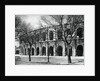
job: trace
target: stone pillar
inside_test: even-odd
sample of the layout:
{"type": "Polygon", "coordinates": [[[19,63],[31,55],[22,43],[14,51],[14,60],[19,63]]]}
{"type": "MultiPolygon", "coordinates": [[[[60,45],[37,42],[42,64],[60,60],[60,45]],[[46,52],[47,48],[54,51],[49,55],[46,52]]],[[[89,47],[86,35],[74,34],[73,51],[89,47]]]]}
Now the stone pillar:
{"type": "Polygon", "coordinates": [[[46,56],[48,56],[48,46],[46,42],[46,56]]]}
{"type": "Polygon", "coordinates": [[[64,57],[65,55],[65,45],[63,45],[63,53],[62,53],[64,57]]]}
{"type": "Polygon", "coordinates": [[[36,56],[36,46],[34,49],[34,56],[36,56]]]}
{"type": "Polygon", "coordinates": [[[55,40],[55,31],[53,31],[53,40],[55,40]]]}
{"type": "Polygon", "coordinates": [[[56,56],[56,48],[55,44],[53,48],[54,52],[54,56],[56,56]]]}
{"type": "Polygon", "coordinates": [[[75,56],[76,55],[76,51],[75,47],[72,47],[72,56],[75,56]]]}
{"type": "Polygon", "coordinates": [[[31,57],[32,55],[32,47],[31,49],[31,57]]]}
{"type": "Polygon", "coordinates": [[[57,38],[57,31],[55,31],[55,41],[57,38]]]}
{"type": "Polygon", "coordinates": [[[39,49],[39,56],[42,56],[42,46],[40,44],[39,49]]]}

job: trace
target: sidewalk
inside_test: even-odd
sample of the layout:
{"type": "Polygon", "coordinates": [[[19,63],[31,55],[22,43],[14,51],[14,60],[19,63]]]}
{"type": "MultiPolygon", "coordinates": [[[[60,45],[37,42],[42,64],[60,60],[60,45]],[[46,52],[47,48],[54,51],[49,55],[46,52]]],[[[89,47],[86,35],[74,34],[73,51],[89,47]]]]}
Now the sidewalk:
{"type": "Polygon", "coordinates": [[[50,56],[49,60],[51,61],[48,63],[48,57],[46,56],[32,56],[31,59],[30,63],[29,61],[29,57],[27,56],[17,56],[14,58],[18,58],[17,59],[15,62],[16,65],[84,65],[84,57],[71,57],[72,61],[72,63],[68,64],[67,56],[50,56]]]}

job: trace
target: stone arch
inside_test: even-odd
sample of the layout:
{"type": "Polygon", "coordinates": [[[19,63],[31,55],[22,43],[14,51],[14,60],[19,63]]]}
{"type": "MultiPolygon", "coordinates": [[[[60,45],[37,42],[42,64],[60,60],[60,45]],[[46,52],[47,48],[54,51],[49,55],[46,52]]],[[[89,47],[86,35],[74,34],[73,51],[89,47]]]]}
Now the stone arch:
{"type": "Polygon", "coordinates": [[[58,46],[57,49],[57,56],[62,56],[62,52],[63,50],[62,46],[58,46]]]}
{"type": "Polygon", "coordinates": [[[39,55],[39,47],[37,47],[36,51],[36,55],[39,55]]]}
{"type": "Polygon", "coordinates": [[[52,40],[53,40],[53,31],[50,31],[49,34],[49,39],[52,40]]]}
{"type": "Polygon", "coordinates": [[[53,54],[53,46],[50,46],[48,51],[50,56],[53,56],[54,52],[53,54]]]}
{"type": "Polygon", "coordinates": [[[77,31],[77,37],[78,35],[80,39],[81,38],[83,37],[83,28],[78,28],[77,31]]]}
{"type": "Polygon", "coordinates": [[[76,51],[76,56],[83,56],[83,46],[82,45],[78,45],[76,51]]]}
{"type": "Polygon", "coordinates": [[[42,55],[46,55],[46,47],[42,47],[42,55]]]}

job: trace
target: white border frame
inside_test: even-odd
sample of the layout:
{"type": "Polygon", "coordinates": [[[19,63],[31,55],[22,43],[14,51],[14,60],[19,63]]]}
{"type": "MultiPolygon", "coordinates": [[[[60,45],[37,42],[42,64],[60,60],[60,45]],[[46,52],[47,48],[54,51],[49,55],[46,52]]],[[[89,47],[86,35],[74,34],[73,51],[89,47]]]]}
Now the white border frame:
{"type": "Polygon", "coordinates": [[[39,6],[41,5],[5,5],[5,76],[94,76],[95,74],[95,51],[94,46],[95,38],[94,40],[95,34],[95,6],[93,5],[60,5],[51,5],[53,6],[48,5],[44,6],[46,5],[39,6]],[[85,24],[84,28],[85,34],[84,33],[85,38],[84,47],[85,61],[85,65],[65,65],[59,65],[61,66],[55,65],[37,65],[33,66],[35,65],[15,65],[15,32],[15,14],[67,14],[65,15],[71,14],[75,15],[76,14],[85,14],[85,24]]]}

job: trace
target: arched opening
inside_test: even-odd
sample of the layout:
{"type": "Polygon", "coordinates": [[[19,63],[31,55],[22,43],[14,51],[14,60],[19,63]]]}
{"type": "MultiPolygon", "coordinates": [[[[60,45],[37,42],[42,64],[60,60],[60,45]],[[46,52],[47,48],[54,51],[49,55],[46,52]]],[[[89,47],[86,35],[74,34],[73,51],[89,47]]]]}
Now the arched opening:
{"type": "Polygon", "coordinates": [[[25,49],[25,56],[26,54],[26,47],[25,49]]]}
{"type": "Polygon", "coordinates": [[[52,56],[53,56],[53,47],[51,45],[49,48],[49,55],[52,56]]]}
{"type": "Polygon", "coordinates": [[[80,45],[78,47],[77,45],[76,56],[83,56],[83,47],[84,46],[80,45]]]}
{"type": "Polygon", "coordinates": [[[32,55],[34,55],[34,48],[32,48],[32,55]]]}
{"type": "Polygon", "coordinates": [[[46,48],[44,46],[42,49],[42,55],[46,55],[46,48]]]}
{"type": "Polygon", "coordinates": [[[77,37],[78,35],[80,39],[81,38],[83,37],[83,28],[78,28],[77,31],[77,37]]]}
{"type": "Polygon", "coordinates": [[[58,29],[57,34],[58,39],[62,39],[62,32],[63,31],[59,30],[58,29]]]}
{"type": "Polygon", "coordinates": [[[37,47],[37,55],[39,55],[39,47],[37,47]]]}
{"type": "Polygon", "coordinates": [[[62,46],[58,46],[57,49],[57,56],[62,56],[62,48],[63,50],[62,46]]]}
{"type": "Polygon", "coordinates": [[[50,31],[49,36],[50,40],[53,40],[53,31],[50,31]]]}
{"type": "Polygon", "coordinates": [[[47,40],[46,39],[46,33],[44,31],[42,34],[43,41],[47,40]]]}
{"type": "Polygon", "coordinates": [[[16,50],[16,54],[19,54],[19,50],[16,50]]]}

